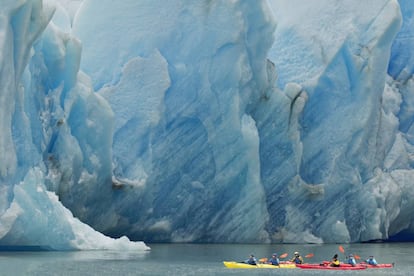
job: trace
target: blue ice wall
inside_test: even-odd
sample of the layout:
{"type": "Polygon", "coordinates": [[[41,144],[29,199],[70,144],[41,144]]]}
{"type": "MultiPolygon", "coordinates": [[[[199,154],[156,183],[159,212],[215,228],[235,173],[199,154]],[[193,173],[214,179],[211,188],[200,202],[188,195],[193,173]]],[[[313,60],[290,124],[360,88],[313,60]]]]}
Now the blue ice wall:
{"type": "Polygon", "coordinates": [[[376,0],[337,2],[321,0],[200,1],[132,1],[87,0],[81,1],[24,0],[7,2],[0,12],[0,82],[0,151],[0,246],[32,246],[50,249],[148,249],[143,243],[128,240],[163,242],[352,242],[407,237],[413,234],[413,153],[412,138],[413,98],[412,55],[410,49],[413,13],[408,1],[376,0]]]}
{"type": "MultiPolygon", "coordinates": [[[[70,210],[64,207],[56,194],[66,191],[75,183],[80,185],[73,188],[72,193],[87,194],[88,202],[106,207],[105,196],[109,194],[112,174],[111,148],[112,142],[113,114],[107,102],[93,91],[88,78],[79,72],[81,49],[80,41],[55,25],[52,19],[55,13],[59,15],[62,23],[68,14],[61,8],[57,11],[54,1],[3,1],[0,13],[1,22],[0,29],[1,44],[0,49],[0,78],[1,82],[0,91],[1,106],[0,127],[1,131],[0,140],[0,188],[2,192],[0,202],[0,245],[9,248],[29,248],[53,250],[94,249],[112,249],[145,250],[149,248],[141,242],[130,242],[129,238],[114,239],[107,237],[75,218],[70,210]],[[94,189],[100,189],[103,193],[96,193],[94,189]]],[[[71,29],[66,24],[66,30],[71,29]]]]}

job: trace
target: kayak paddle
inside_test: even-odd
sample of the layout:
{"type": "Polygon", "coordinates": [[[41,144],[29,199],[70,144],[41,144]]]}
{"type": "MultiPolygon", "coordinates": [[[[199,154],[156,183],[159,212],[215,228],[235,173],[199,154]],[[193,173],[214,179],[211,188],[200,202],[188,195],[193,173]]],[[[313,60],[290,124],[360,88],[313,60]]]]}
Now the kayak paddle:
{"type": "Polygon", "coordinates": [[[342,245],[339,246],[339,251],[345,255],[345,251],[342,245]]]}
{"type": "MultiPolygon", "coordinates": [[[[268,261],[268,258],[260,258],[259,261],[260,263],[264,263],[268,261]]],[[[286,258],[288,255],[288,253],[283,253],[285,254],[282,254],[278,257],[281,258],[286,258]]]]}
{"type": "MultiPolygon", "coordinates": [[[[344,248],[340,245],[339,247],[339,251],[340,251],[346,256],[344,248]]],[[[361,259],[361,257],[359,255],[353,254],[354,258],[357,260],[361,259]]]]}
{"type": "Polygon", "coordinates": [[[261,263],[264,263],[268,261],[268,258],[263,258],[259,259],[260,264],[261,263]]]}
{"type": "Polygon", "coordinates": [[[279,258],[286,258],[288,255],[288,253],[285,253],[281,255],[280,254],[279,258]]]}

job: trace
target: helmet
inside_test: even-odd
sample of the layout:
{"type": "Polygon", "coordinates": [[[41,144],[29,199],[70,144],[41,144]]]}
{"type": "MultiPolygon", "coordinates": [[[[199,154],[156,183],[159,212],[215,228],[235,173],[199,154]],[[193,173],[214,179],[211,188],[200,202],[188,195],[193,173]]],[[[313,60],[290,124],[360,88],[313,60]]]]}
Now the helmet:
{"type": "Polygon", "coordinates": [[[299,252],[294,252],[294,255],[299,255],[299,252]]]}
{"type": "Polygon", "coordinates": [[[349,254],[349,257],[353,257],[353,254],[349,254]]]}
{"type": "Polygon", "coordinates": [[[274,253],[271,255],[277,257],[277,255],[278,254],[274,253]]]}

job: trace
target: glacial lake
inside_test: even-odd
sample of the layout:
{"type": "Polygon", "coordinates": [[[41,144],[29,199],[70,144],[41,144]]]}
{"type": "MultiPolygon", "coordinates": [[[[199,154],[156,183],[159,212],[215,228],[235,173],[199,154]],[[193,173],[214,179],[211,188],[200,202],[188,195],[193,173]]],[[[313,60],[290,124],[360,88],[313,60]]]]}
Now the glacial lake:
{"type": "Polygon", "coordinates": [[[370,243],[366,244],[342,244],[346,251],[365,258],[373,254],[379,263],[394,263],[395,267],[387,269],[371,269],[356,271],[333,271],[290,269],[228,269],[223,265],[222,261],[241,261],[246,259],[249,254],[254,254],[257,258],[268,257],[274,252],[279,254],[288,253],[291,257],[295,251],[299,251],[302,256],[312,253],[313,257],[304,259],[310,263],[317,263],[330,259],[336,252],[343,261],[345,256],[339,250],[338,244],[311,245],[307,244],[274,244],[270,245],[244,244],[148,244],[152,251],[142,252],[114,251],[75,251],[65,252],[31,251],[0,251],[0,275],[11,275],[15,276],[24,275],[150,275],[385,275],[414,275],[414,243],[370,243]]]}

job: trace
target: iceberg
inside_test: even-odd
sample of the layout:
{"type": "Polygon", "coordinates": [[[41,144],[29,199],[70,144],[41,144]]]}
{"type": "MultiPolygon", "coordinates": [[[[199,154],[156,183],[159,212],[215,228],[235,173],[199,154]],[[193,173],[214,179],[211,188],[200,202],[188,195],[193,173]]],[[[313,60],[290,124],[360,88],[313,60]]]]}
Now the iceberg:
{"type": "MultiPolygon", "coordinates": [[[[63,205],[59,199],[59,191],[68,190],[66,185],[81,184],[85,193],[93,193],[88,188],[89,181],[104,183],[105,179],[110,179],[112,135],[106,130],[111,130],[113,114],[105,100],[93,92],[89,78],[79,72],[79,65],[81,49],[80,41],[57,26],[65,22],[61,16],[67,16],[67,12],[56,12],[56,3],[49,1],[2,1],[0,32],[1,39],[0,56],[1,69],[0,74],[1,83],[0,92],[1,101],[0,170],[1,203],[0,208],[0,246],[6,248],[34,248],[50,250],[83,250],[102,249],[145,250],[150,249],[142,242],[132,242],[125,236],[115,239],[104,235],[73,216],[72,212],[63,205]],[[96,142],[97,138],[101,147],[90,147],[96,142]],[[59,23],[54,25],[55,15],[60,16],[56,19],[59,23]],[[100,123],[101,118],[107,123],[100,123]]],[[[94,192],[97,197],[91,196],[90,200],[98,200],[101,196],[94,192]]]]}
{"type": "Polygon", "coordinates": [[[414,110],[413,9],[408,0],[349,0],[346,4],[327,0],[288,0],[176,1],[128,0],[115,2],[108,0],[3,0],[0,15],[0,152],[0,247],[35,247],[49,250],[100,249],[147,250],[145,242],[322,243],[341,243],[380,240],[414,240],[413,192],[414,160],[413,119],[414,110]]]}

